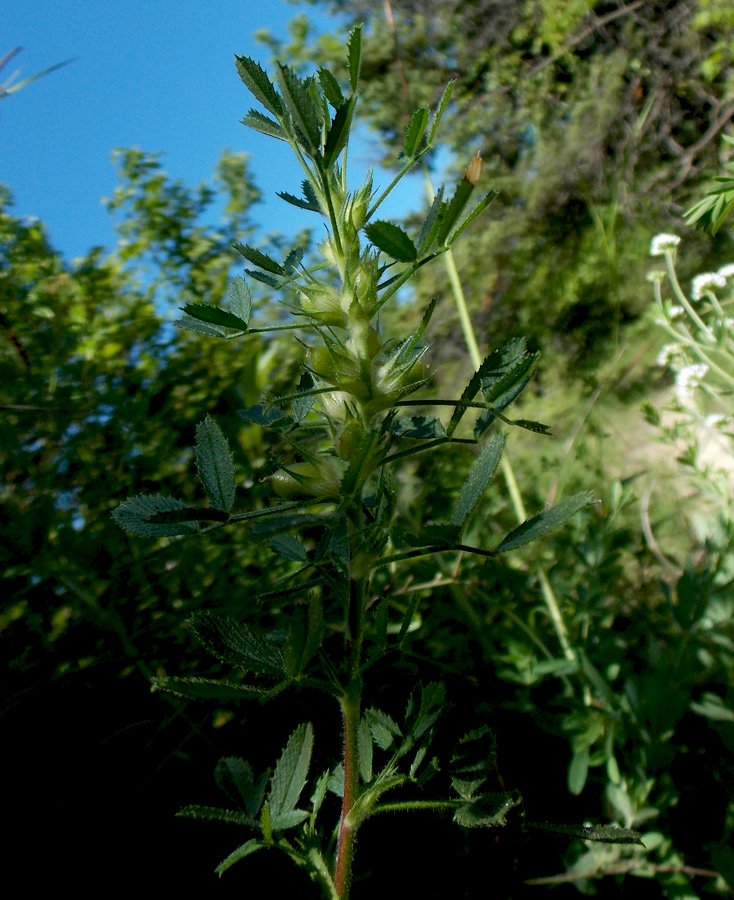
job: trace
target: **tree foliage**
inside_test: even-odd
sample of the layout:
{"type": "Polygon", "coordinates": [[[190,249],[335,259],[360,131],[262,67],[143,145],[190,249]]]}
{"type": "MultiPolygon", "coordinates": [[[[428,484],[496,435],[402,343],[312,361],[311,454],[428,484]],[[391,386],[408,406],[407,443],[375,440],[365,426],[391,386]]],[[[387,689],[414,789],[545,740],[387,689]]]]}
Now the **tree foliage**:
{"type": "MultiPolygon", "coordinates": [[[[456,79],[448,139],[460,160],[469,148],[482,150],[486,182],[501,191],[494,220],[457,251],[468,295],[488,334],[505,336],[516,329],[547,347],[552,343],[578,361],[591,362],[618,340],[620,327],[641,313],[639,293],[626,284],[644,276],[648,231],[671,231],[671,221],[685,209],[705,173],[718,168],[719,136],[734,116],[734,92],[725,62],[731,52],[734,21],[729,5],[718,2],[538,2],[509,3],[491,0],[447,4],[438,0],[311,0],[346,20],[370,23],[365,39],[364,102],[389,158],[397,156],[410,110],[435,102],[447,80],[456,79]]],[[[289,51],[305,58],[329,59],[334,53],[332,36],[313,39],[303,19],[294,25],[289,51]]],[[[426,268],[421,291],[425,296],[449,288],[440,265],[426,268]]]]}

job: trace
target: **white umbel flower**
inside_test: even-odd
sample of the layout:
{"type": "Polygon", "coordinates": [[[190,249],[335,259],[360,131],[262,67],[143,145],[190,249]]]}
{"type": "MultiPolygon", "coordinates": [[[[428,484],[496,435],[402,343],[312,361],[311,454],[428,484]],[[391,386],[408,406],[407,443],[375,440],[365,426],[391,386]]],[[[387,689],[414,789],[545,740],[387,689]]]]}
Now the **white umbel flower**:
{"type": "Polygon", "coordinates": [[[660,256],[664,255],[666,251],[674,250],[680,242],[681,238],[675,235],[667,234],[657,234],[652,240],[650,250],[650,256],[660,256]]]}
{"type": "Polygon", "coordinates": [[[697,276],[693,279],[692,286],[692,296],[694,300],[699,300],[707,290],[718,287],[726,287],[726,278],[719,272],[714,273],[705,273],[697,276]]]}
{"type": "Polygon", "coordinates": [[[724,278],[730,278],[734,277],[734,263],[730,263],[720,268],[717,273],[724,278]]]}

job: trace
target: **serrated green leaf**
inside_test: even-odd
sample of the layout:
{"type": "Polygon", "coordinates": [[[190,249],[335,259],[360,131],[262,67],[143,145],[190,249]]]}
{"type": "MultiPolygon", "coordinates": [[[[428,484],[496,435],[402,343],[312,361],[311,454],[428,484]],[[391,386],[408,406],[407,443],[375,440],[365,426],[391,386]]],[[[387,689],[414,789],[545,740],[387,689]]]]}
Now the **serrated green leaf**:
{"type": "Polygon", "coordinates": [[[421,258],[430,250],[434,243],[441,224],[441,220],[444,209],[443,192],[443,186],[441,186],[436,193],[432,204],[428,212],[420,233],[418,239],[418,254],[421,258]]]}
{"type": "Polygon", "coordinates": [[[194,632],[212,654],[223,661],[245,671],[282,678],[284,671],[284,661],[282,648],[272,640],[267,640],[254,632],[244,623],[239,623],[229,617],[203,612],[193,614],[191,621],[194,632]]]}
{"type": "Polygon", "coordinates": [[[365,232],[368,238],[376,247],[397,261],[406,262],[414,262],[417,258],[417,250],[409,236],[403,229],[392,223],[380,220],[366,225],[365,232]]]}
{"type": "Polygon", "coordinates": [[[255,248],[241,243],[235,243],[233,246],[241,255],[251,263],[268,272],[282,276],[286,275],[285,269],[273,259],[255,248]]]}
{"type": "Polygon", "coordinates": [[[242,807],[255,823],[263,801],[265,789],[268,778],[268,772],[264,773],[256,783],[251,766],[244,760],[237,758],[222,758],[218,763],[215,769],[215,780],[220,789],[224,791],[231,801],[242,807]]]}
{"type": "Polygon", "coordinates": [[[299,381],[296,391],[291,397],[291,405],[295,421],[300,424],[314,405],[315,397],[311,392],[315,386],[315,382],[310,372],[304,370],[299,381]]]}
{"type": "Polygon", "coordinates": [[[252,825],[252,819],[242,812],[206,806],[192,805],[188,805],[180,810],[176,815],[179,817],[222,822],[240,825],[252,825]]]}
{"type": "Polygon", "coordinates": [[[406,129],[403,152],[407,158],[412,159],[418,149],[427,127],[429,116],[429,110],[425,107],[421,107],[414,112],[406,129]]]}
{"type": "Polygon", "coordinates": [[[455,83],[455,79],[448,82],[439,102],[432,124],[431,130],[428,139],[428,146],[433,145],[435,136],[441,121],[450,101],[455,83]]]}
{"type": "Polygon", "coordinates": [[[457,747],[451,758],[449,768],[455,789],[465,799],[470,800],[482,784],[493,774],[496,756],[496,739],[491,730],[485,725],[478,729],[470,731],[459,740],[457,747]]]}
{"type": "Polygon", "coordinates": [[[469,225],[490,205],[499,194],[497,190],[492,190],[485,195],[456,229],[452,233],[448,239],[447,243],[450,247],[469,225]]]}
{"type": "Polygon", "coordinates": [[[158,495],[141,495],[125,501],[113,511],[112,516],[115,522],[125,530],[139,535],[160,537],[196,533],[199,529],[195,524],[179,523],[165,523],[155,524],[148,521],[158,513],[171,511],[188,509],[185,503],[179,500],[158,495]]]}
{"type": "Polygon", "coordinates": [[[322,67],[318,71],[318,78],[324,95],[333,108],[337,109],[344,104],[345,100],[341,87],[336,79],[330,71],[322,67]]]}
{"type": "Polygon", "coordinates": [[[291,275],[297,271],[306,249],[302,246],[298,246],[291,250],[286,257],[283,263],[283,268],[285,269],[286,273],[291,275]]]}
{"type": "Polygon", "coordinates": [[[228,333],[226,329],[222,327],[205,323],[191,316],[185,315],[173,323],[176,327],[213,337],[224,338],[228,333]]]}
{"type": "Polygon", "coordinates": [[[197,304],[187,304],[180,309],[188,316],[206,323],[225,328],[235,329],[242,331],[246,331],[248,327],[247,321],[242,320],[237,316],[219,307],[203,304],[195,303],[197,304]]]}
{"type": "Polygon", "coordinates": [[[365,783],[370,782],[373,776],[373,742],[370,727],[367,719],[363,717],[360,723],[358,731],[358,747],[360,776],[365,783]]]}
{"type": "Polygon", "coordinates": [[[253,96],[272,114],[279,118],[283,113],[283,106],[275,88],[266,73],[258,63],[249,57],[235,56],[236,65],[239,76],[253,96]]]}
{"type": "MultiPolygon", "coordinates": [[[[287,814],[300,813],[295,808],[306,782],[313,744],[313,726],[309,723],[304,723],[296,728],[289,738],[285,748],[275,767],[271,781],[271,787],[268,806],[274,829],[276,821],[282,822],[287,814]]],[[[292,824],[303,821],[307,814],[292,824]]],[[[290,827],[281,824],[279,828],[290,827]]]]}
{"type": "Polygon", "coordinates": [[[371,708],[366,711],[365,716],[370,728],[374,742],[383,750],[387,750],[393,743],[396,737],[402,736],[401,730],[395,721],[387,714],[376,708],[371,708]]]}
{"type": "Polygon", "coordinates": [[[323,626],[323,617],[320,598],[317,592],[311,591],[308,596],[308,607],[296,606],[290,617],[288,638],[285,650],[285,666],[286,674],[292,678],[298,678],[302,673],[321,645],[323,626]]]}
{"type": "Polygon", "coordinates": [[[597,826],[587,825],[569,825],[561,823],[549,823],[527,823],[527,827],[575,837],[594,842],[617,844],[628,844],[645,846],[642,840],[642,835],[636,831],[612,825],[597,826]]]}
{"type": "Polygon", "coordinates": [[[223,873],[238,861],[248,856],[267,845],[256,839],[251,839],[239,847],[233,852],[215,868],[215,873],[221,877],[223,873]]]}
{"type": "Polygon", "coordinates": [[[320,130],[321,113],[312,98],[309,89],[309,80],[301,79],[294,70],[288,66],[278,62],[276,66],[276,77],[279,89],[288,111],[301,136],[305,139],[307,152],[313,157],[318,153],[321,136],[320,130]]]}
{"type": "Polygon", "coordinates": [[[299,539],[291,535],[277,535],[268,542],[272,550],[280,555],[289,560],[302,562],[306,560],[306,553],[302,543],[299,539]]]}
{"type": "Polygon", "coordinates": [[[446,699],[445,686],[440,682],[432,682],[422,687],[420,693],[420,701],[413,712],[413,706],[412,697],[408,715],[406,717],[406,733],[416,740],[420,739],[435,723],[445,707],[446,699]]]}
{"type": "Polygon", "coordinates": [[[187,522],[200,522],[204,521],[221,522],[228,522],[230,517],[228,513],[216,509],[204,508],[192,508],[188,507],[180,510],[163,511],[153,514],[148,520],[149,525],[162,524],[169,524],[187,522]]]}
{"type": "Polygon", "coordinates": [[[255,423],[265,427],[284,427],[293,422],[293,419],[285,414],[276,407],[267,407],[261,404],[256,404],[246,409],[237,411],[237,415],[246,421],[255,423]]]}
{"type": "Polygon", "coordinates": [[[506,825],[506,816],[514,808],[520,805],[521,801],[517,795],[502,793],[493,793],[478,796],[457,810],[454,816],[454,821],[465,827],[500,827],[506,825]]]}
{"type": "Polygon", "coordinates": [[[307,810],[293,809],[292,810],[284,811],[276,815],[272,815],[271,820],[271,826],[273,831],[282,831],[296,826],[300,824],[308,818],[310,814],[307,810]]]}
{"type": "Polygon", "coordinates": [[[164,691],[182,697],[203,700],[215,699],[222,700],[265,699],[280,692],[289,682],[285,682],[272,688],[265,688],[257,686],[236,684],[228,681],[195,677],[182,678],[172,677],[151,678],[151,690],[156,691],[164,691]]]}
{"type": "Polygon", "coordinates": [[[280,289],[283,285],[283,281],[276,276],[269,273],[258,270],[253,270],[245,268],[245,271],[251,278],[264,284],[276,290],[280,289]]]}
{"type": "Polygon", "coordinates": [[[211,502],[217,508],[229,514],[234,504],[236,487],[234,465],[228,443],[218,424],[208,415],[196,428],[196,440],[195,449],[197,466],[199,477],[211,502]]]}
{"type": "Polygon", "coordinates": [[[356,102],[356,97],[352,97],[349,101],[338,108],[330,125],[323,153],[323,167],[329,169],[337,159],[347,144],[350,133],[354,109],[356,102]]]}
{"type": "Polygon", "coordinates": [[[310,799],[312,806],[312,815],[315,817],[319,811],[325,798],[328,786],[328,782],[330,774],[327,769],[318,779],[315,787],[310,799]]]}
{"type": "Polygon", "coordinates": [[[287,192],[278,192],[277,195],[282,199],[292,205],[305,210],[320,212],[321,210],[318,202],[315,202],[299,198],[287,192]]]}
{"type": "Polygon", "coordinates": [[[394,421],[390,428],[390,433],[398,438],[431,439],[439,438],[445,436],[445,429],[441,421],[435,417],[419,416],[411,416],[402,418],[394,421]]]}
{"type": "Polygon", "coordinates": [[[347,67],[349,75],[350,86],[353,93],[357,93],[360,78],[362,55],[362,28],[361,24],[353,28],[349,35],[347,47],[347,67]]]}
{"type": "Polygon", "coordinates": [[[499,463],[505,444],[505,435],[495,435],[492,439],[487,441],[482,448],[469,473],[454,504],[451,517],[450,524],[460,529],[464,527],[467,520],[490,481],[499,463]]]}
{"type": "Polygon", "coordinates": [[[494,350],[482,362],[478,370],[473,374],[463,392],[455,408],[446,430],[448,436],[452,435],[466,411],[469,403],[473,402],[485,378],[495,371],[498,364],[498,354],[503,352],[494,350]]]}
{"type": "Polygon", "coordinates": [[[422,337],[430,322],[438,302],[439,297],[433,297],[429,303],[416,330],[404,341],[400,343],[396,359],[398,363],[415,362],[416,358],[416,350],[422,337]]]}
{"type": "Polygon", "coordinates": [[[278,123],[256,110],[252,109],[239,121],[246,126],[258,132],[288,142],[288,136],[282,126],[278,123]]]}
{"type": "Polygon", "coordinates": [[[546,534],[564,523],[579,511],[593,502],[593,494],[587,490],[576,494],[556,506],[549,509],[524,522],[508,534],[496,548],[494,552],[504,552],[515,549],[546,534]]]}
{"type": "Polygon", "coordinates": [[[252,309],[252,299],[248,285],[241,276],[236,276],[230,286],[227,295],[230,308],[234,315],[245,323],[246,327],[249,323],[252,309]]]}
{"type": "Polygon", "coordinates": [[[451,200],[447,202],[442,211],[441,220],[436,236],[436,241],[439,247],[448,246],[450,234],[476,186],[469,181],[463,176],[456,188],[451,200]]]}
{"type": "Polygon", "coordinates": [[[329,774],[327,782],[328,789],[338,797],[343,797],[344,787],[344,773],[343,766],[340,762],[329,774]]]}

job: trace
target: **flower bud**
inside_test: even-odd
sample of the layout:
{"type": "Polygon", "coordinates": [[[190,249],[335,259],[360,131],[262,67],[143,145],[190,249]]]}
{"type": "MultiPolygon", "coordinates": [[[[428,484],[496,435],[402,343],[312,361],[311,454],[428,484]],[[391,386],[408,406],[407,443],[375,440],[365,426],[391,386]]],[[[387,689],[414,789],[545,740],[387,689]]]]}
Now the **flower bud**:
{"type": "Polygon", "coordinates": [[[347,316],[342,308],[340,294],[330,285],[311,284],[300,288],[301,295],[300,301],[303,314],[308,316],[323,324],[334,327],[345,327],[347,322],[347,316]]]}
{"type": "Polygon", "coordinates": [[[289,466],[288,470],[280,469],[273,473],[269,478],[277,495],[284,499],[292,499],[302,497],[312,497],[316,499],[323,500],[337,497],[339,493],[340,479],[333,465],[326,460],[319,460],[316,464],[309,462],[297,463],[289,466]]]}
{"type": "Polygon", "coordinates": [[[478,153],[472,160],[464,173],[464,177],[469,184],[473,187],[476,185],[480,177],[482,169],[482,158],[478,153]]]}

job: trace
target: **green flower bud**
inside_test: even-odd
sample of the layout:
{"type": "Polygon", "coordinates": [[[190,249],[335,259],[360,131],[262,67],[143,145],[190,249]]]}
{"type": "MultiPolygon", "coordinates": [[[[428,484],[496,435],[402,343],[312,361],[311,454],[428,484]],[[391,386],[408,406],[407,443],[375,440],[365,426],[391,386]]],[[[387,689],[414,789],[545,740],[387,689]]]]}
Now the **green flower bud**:
{"type": "Polygon", "coordinates": [[[302,497],[311,497],[322,500],[339,497],[340,478],[333,465],[328,460],[319,460],[316,464],[309,462],[297,463],[290,466],[288,470],[280,469],[273,473],[269,478],[277,495],[283,499],[292,499],[302,497]]]}
{"type": "Polygon", "coordinates": [[[348,319],[342,307],[340,295],[334,288],[328,285],[311,284],[301,287],[301,308],[304,314],[323,324],[334,327],[346,327],[348,319]]]}

